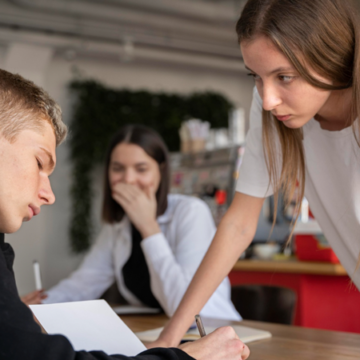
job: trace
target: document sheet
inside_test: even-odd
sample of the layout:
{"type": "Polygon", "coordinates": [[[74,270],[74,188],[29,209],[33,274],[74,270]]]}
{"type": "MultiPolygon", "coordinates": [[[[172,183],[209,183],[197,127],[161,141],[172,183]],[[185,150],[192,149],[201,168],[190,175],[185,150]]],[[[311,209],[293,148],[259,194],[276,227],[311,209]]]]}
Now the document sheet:
{"type": "Polygon", "coordinates": [[[113,307],[113,311],[115,311],[118,315],[133,314],[153,314],[160,313],[161,309],[154,308],[143,306],[123,305],[119,306],[113,307]]]}
{"type": "MultiPolygon", "coordinates": [[[[249,342],[263,339],[271,337],[271,333],[267,331],[260,330],[244,326],[238,325],[232,325],[236,333],[242,341],[244,343],[249,343],[249,342]]],[[[161,332],[163,328],[156,328],[156,329],[140,332],[135,333],[141,341],[147,342],[151,342],[157,339],[161,332]]],[[[184,335],[183,340],[196,340],[200,338],[200,336],[197,329],[191,329],[184,335]]],[[[207,335],[217,329],[215,327],[211,327],[205,326],[205,331],[207,335]]]]}

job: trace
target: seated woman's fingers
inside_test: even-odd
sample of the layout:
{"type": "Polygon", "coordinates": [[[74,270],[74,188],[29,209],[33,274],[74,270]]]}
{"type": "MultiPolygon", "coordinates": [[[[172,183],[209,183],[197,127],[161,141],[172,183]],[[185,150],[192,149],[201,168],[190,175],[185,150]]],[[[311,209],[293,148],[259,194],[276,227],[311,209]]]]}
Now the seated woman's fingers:
{"type": "Polygon", "coordinates": [[[21,301],[25,303],[26,305],[41,304],[41,300],[47,298],[47,294],[43,291],[45,290],[38,290],[34,291],[21,297],[21,301]]]}
{"type": "Polygon", "coordinates": [[[40,300],[43,300],[47,298],[48,297],[47,292],[46,294],[43,290],[40,294],[40,300]]]}
{"type": "Polygon", "coordinates": [[[122,201],[130,203],[134,203],[137,199],[143,195],[142,192],[137,186],[129,184],[121,183],[119,183],[114,186],[113,190],[113,194],[118,196],[122,201]]]}

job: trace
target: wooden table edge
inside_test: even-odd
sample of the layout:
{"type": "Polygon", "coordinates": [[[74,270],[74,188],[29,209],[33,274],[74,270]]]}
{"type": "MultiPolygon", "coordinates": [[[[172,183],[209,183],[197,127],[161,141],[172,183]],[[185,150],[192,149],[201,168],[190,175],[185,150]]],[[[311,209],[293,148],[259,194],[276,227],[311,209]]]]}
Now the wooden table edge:
{"type": "Polygon", "coordinates": [[[231,271],[240,271],[263,272],[286,273],[308,274],[317,275],[344,276],[348,275],[344,267],[340,264],[329,263],[321,262],[299,261],[276,261],[254,260],[240,260],[235,263],[231,271]]]}

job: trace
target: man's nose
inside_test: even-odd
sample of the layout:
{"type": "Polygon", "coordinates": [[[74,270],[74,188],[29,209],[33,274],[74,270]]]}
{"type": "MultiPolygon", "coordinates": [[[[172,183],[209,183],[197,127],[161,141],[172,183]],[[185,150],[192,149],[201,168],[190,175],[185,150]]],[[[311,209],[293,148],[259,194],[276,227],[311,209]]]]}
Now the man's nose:
{"type": "Polygon", "coordinates": [[[42,201],[44,205],[50,205],[54,203],[55,201],[55,196],[52,190],[49,178],[47,177],[43,179],[42,184],[42,185],[39,192],[39,196],[42,201]]]}

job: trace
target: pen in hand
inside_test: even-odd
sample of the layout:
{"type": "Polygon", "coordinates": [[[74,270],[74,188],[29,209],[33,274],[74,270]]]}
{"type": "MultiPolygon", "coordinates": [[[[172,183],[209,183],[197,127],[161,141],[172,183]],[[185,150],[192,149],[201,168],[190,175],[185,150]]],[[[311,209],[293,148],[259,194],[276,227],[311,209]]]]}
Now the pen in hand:
{"type": "Polygon", "coordinates": [[[200,315],[195,315],[195,320],[200,336],[202,337],[206,336],[206,333],[201,319],[200,315]]]}

